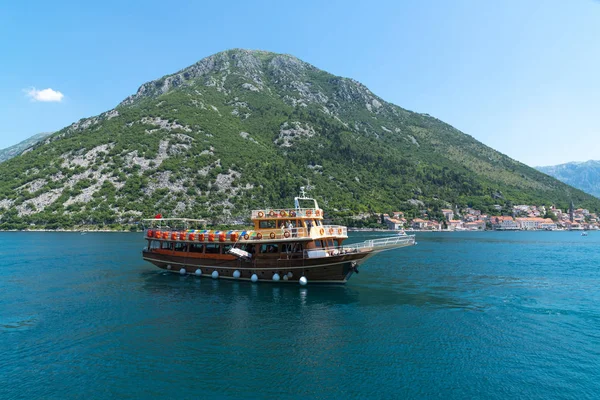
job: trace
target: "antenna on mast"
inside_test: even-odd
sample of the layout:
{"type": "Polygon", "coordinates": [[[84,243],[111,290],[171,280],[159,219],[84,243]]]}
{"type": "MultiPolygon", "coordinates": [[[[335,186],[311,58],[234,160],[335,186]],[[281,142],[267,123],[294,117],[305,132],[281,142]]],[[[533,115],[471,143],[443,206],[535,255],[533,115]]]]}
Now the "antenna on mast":
{"type": "Polygon", "coordinates": [[[318,205],[315,199],[308,197],[306,192],[313,188],[310,186],[310,182],[309,180],[307,186],[301,186],[300,188],[300,192],[299,196],[294,198],[294,201],[296,209],[300,209],[300,201],[298,200],[312,200],[314,203],[314,208],[318,210],[318,205]]]}
{"type": "Polygon", "coordinates": [[[306,197],[305,188],[303,185],[301,188],[300,186],[300,196],[298,197],[302,198],[306,197]]]}

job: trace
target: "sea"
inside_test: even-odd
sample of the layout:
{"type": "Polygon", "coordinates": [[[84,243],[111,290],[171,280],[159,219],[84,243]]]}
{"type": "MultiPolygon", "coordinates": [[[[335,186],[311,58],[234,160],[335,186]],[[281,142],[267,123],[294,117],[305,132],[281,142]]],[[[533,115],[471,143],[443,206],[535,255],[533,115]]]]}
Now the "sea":
{"type": "MultiPolygon", "coordinates": [[[[167,273],[140,259],[145,244],[141,233],[67,233],[5,232],[0,233],[0,399],[146,399],[150,398],[205,399],[600,399],[600,231],[583,236],[578,232],[486,232],[416,233],[418,245],[382,253],[365,262],[345,286],[331,286],[236,282],[167,273]]],[[[356,242],[386,235],[380,232],[352,233],[350,240],[356,242]]]]}

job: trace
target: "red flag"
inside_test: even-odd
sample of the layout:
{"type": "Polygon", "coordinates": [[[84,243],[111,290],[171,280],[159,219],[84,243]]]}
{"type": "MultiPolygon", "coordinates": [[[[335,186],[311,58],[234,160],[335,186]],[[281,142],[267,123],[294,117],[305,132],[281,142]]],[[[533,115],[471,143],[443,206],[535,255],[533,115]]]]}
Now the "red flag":
{"type": "Polygon", "coordinates": [[[154,218],[157,219],[161,219],[162,218],[162,214],[158,213],[160,214],[156,214],[154,218]]]}

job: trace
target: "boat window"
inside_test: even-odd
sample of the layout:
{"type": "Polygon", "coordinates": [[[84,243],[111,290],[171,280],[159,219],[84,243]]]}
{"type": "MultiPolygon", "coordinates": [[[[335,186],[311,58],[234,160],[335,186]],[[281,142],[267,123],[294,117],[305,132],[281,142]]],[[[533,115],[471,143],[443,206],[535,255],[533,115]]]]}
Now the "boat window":
{"type": "Polygon", "coordinates": [[[251,244],[243,244],[239,246],[240,249],[252,254],[253,253],[255,252],[255,245],[251,244]]]}
{"type": "Polygon", "coordinates": [[[276,228],[276,220],[264,220],[259,222],[259,228],[262,229],[276,228]]]}
{"type": "Polygon", "coordinates": [[[199,244],[195,243],[190,245],[190,252],[199,253],[203,253],[203,244],[199,244]]]}
{"type": "Polygon", "coordinates": [[[171,242],[162,242],[161,244],[161,248],[163,249],[167,249],[171,250],[172,248],[173,243],[171,242]]]}
{"type": "Polygon", "coordinates": [[[150,244],[149,248],[154,249],[160,248],[161,246],[161,245],[160,241],[158,241],[153,240],[149,242],[151,243],[150,244]]]}
{"type": "Polygon", "coordinates": [[[334,245],[337,247],[341,246],[340,245],[340,240],[336,239],[334,239],[334,245]]]}
{"type": "Polygon", "coordinates": [[[174,250],[177,251],[187,251],[187,244],[185,243],[177,242],[176,241],[174,250]]]}
{"type": "Polygon", "coordinates": [[[323,247],[322,244],[323,243],[319,240],[315,240],[314,242],[315,246],[319,248],[323,247]]]}
{"type": "Polygon", "coordinates": [[[281,252],[284,252],[289,253],[293,251],[293,245],[291,244],[282,244],[281,247],[281,252]]]}
{"type": "Polygon", "coordinates": [[[211,243],[204,245],[206,246],[205,251],[206,254],[219,254],[220,246],[219,244],[212,244],[211,243]]]}
{"type": "Polygon", "coordinates": [[[263,244],[261,247],[261,253],[278,253],[278,245],[274,244],[263,244]]]}

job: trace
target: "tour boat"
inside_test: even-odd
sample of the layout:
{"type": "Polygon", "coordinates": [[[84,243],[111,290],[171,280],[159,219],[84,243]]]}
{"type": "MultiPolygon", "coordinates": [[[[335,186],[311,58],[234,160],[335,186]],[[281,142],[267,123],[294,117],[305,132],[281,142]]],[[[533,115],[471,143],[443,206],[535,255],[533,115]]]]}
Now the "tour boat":
{"type": "Polygon", "coordinates": [[[349,245],[344,244],[348,236],[346,226],[324,224],[323,212],[315,199],[307,197],[302,187],[300,196],[294,198],[295,208],[269,208],[251,211],[253,229],[243,230],[216,230],[206,229],[204,221],[184,218],[157,218],[144,220],[147,246],[143,251],[143,259],[165,270],[198,276],[252,281],[293,282],[303,285],[309,283],[346,283],[353,273],[358,273],[358,266],[372,256],[382,251],[408,246],[416,244],[414,235],[379,238],[349,245]],[[312,207],[302,208],[308,201],[312,207]]]}

